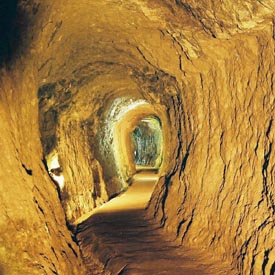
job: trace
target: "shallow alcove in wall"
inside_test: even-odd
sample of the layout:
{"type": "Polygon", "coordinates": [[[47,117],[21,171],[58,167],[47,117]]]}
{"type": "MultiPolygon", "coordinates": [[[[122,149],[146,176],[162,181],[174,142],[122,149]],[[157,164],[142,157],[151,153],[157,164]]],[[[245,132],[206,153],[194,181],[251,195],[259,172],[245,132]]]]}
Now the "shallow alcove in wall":
{"type": "Polygon", "coordinates": [[[62,172],[62,168],[59,162],[58,158],[58,154],[55,152],[54,152],[48,156],[47,157],[46,161],[49,174],[55,183],[57,184],[60,193],[63,190],[64,186],[64,177],[62,172]]]}

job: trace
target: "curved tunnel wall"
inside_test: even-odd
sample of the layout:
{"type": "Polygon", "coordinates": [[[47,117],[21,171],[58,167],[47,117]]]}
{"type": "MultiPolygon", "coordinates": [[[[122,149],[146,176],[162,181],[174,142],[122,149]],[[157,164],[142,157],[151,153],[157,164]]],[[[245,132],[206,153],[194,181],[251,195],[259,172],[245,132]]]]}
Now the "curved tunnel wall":
{"type": "MultiPolygon", "coordinates": [[[[140,121],[148,116],[153,115],[158,116],[161,120],[166,130],[169,127],[165,109],[165,106],[158,104],[151,104],[144,99],[135,99],[127,96],[118,98],[111,103],[110,107],[106,107],[106,113],[102,118],[98,133],[96,138],[98,142],[98,147],[94,149],[96,152],[96,156],[99,160],[104,170],[104,176],[106,183],[109,187],[110,193],[111,196],[119,192],[127,187],[131,178],[135,173],[136,169],[133,157],[133,151],[131,137],[132,132],[140,121]]],[[[164,139],[163,144],[169,140],[169,132],[168,130],[166,136],[164,139]]],[[[169,157],[168,149],[165,157],[169,157]]],[[[164,169],[163,167],[162,173],[164,173],[164,169]]]]}
{"type": "Polygon", "coordinates": [[[208,249],[219,258],[229,261],[239,274],[272,274],[275,265],[274,216],[274,60],[274,1],[265,1],[265,5],[258,1],[172,1],[168,0],[147,2],[137,1],[124,2],[114,1],[44,1],[19,1],[30,26],[24,34],[23,48],[11,60],[8,69],[1,71],[0,115],[1,127],[6,130],[1,137],[2,152],[1,189],[1,220],[4,229],[8,223],[11,229],[2,233],[1,268],[10,272],[17,270],[41,274],[41,268],[49,272],[52,268],[61,274],[69,274],[81,262],[73,251],[77,250],[70,239],[54,185],[49,179],[41,161],[43,157],[39,139],[37,90],[44,85],[54,85],[54,96],[46,95],[45,102],[49,117],[55,121],[58,113],[58,129],[46,127],[50,138],[55,131],[61,146],[58,150],[64,174],[72,195],[70,200],[73,219],[85,212],[85,207],[94,208],[94,200],[89,197],[89,201],[79,199],[94,193],[93,180],[101,181],[102,167],[95,158],[93,150],[87,150],[97,133],[102,103],[135,91],[150,103],[156,103],[164,106],[170,131],[170,138],[166,143],[170,163],[164,163],[167,173],[162,175],[151,201],[150,212],[179,243],[208,249]],[[31,244],[31,250],[26,249],[30,244],[25,236],[34,235],[37,240],[42,240],[43,256],[38,245],[31,244]],[[12,191],[21,195],[18,203],[10,198],[12,191]],[[18,266],[14,267],[9,255],[15,255],[18,266]],[[94,173],[90,166],[93,160],[95,164],[94,173]],[[63,261],[57,261],[55,251],[63,261]],[[55,104],[56,99],[65,104],[55,104]],[[29,216],[21,220],[28,211],[29,216]]]}
{"type": "MultiPolygon", "coordinates": [[[[141,119],[151,115],[157,116],[160,120],[166,133],[163,139],[163,148],[167,147],[162,157],[169,159],[170,155],[171,141],[169,116],[165,103],[145,96],[146,87],[141,90],[137,86],[138,79],[126,77],[124,71],[121,76],[117,75],[117,68],[112,74],[100,74],[92,81],[80,89],[78,85],[69,81],[58,80],[41,86],[38,93],[40,110],[39,109],[40,128],[45,157],[48,163],[48,169],[58,188],[68,222],[72,224],[79,218],[127,188],[129,181],[136,170],[132,156],[130,134],[141,119]],[[58,159],[61,173],[57,176],[51,171],[53,158],[58,159]],[[101,82],[104,77],[112,78],[112,82],[106,87],[107,91],[102,91],[101,82]],[[121,92],[121,82],[128,80],[126,89],[121,92]],[[108,94],[109,89],[120,89],[117,94],[108,94]],[[103,93],[103,101],[97,98],[98,89],[103,93]],[[128,89],[130,89],[131,97],[128,89]]],[[[167,160],[159,171],[164,174],[167,169],[167,160]]]]}
{"type": "MultiPolygon", "coordinates": [[[[125,181],[129,180],[136,172],[136,167],[133,155],[133,150],[132,145],[131,134],[140,121],[148,116],[152,115],[157,116],[161,120],[163,125],[163,129],[167,131],[167,134],[163,140],[163,145],[164,150],[167,149],[163,157],[168,159],[170,157],[169,153],[169,149],[168,141],[170,140],[169,131],[169,127],[166,115],[164,106],[148,104],[148,103],[132,109],[128,111],[122,119],[117,123],[115,127],[114,146],[116,158],[116,161],[119,165],[119,169],[122,180],[125,181]]],[[[160,168],[160,173],[164,174],[166,167],[164,166],[160,168]]]]}

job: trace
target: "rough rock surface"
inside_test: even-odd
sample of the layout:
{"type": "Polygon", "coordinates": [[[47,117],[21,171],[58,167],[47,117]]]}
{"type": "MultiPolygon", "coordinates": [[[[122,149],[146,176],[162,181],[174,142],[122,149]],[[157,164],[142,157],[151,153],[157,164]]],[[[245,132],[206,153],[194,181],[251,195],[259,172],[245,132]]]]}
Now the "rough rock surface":
{"type": "MultiPolygon", "coordinates": [[[[66,225],[65,216],[58,195],[57,189],[47,173],[43,160],[43,154],[40,139],[38,114],[37,81],[37,68],[35,64],[35,59],[31,51],[23,47],[11,56],[1,55],[5,60],[9,59],[8,64],[1,64],[0,79],[0,126],[1,130],[0,141],[0,149],[1,153],[0,162],[1,166],[0,173],[0,274],[6,275],[29,274],[85,274],[79,249],[66,225]]],[[[5,15],[5,10],[1,10],[6,3],[0,3],[1,13],[5,15]]],[[[29,16],[28,6],[22,15],[29,16]]],[[[1,36],[1,43],[5,44],[5,37],[1,36]]],[[[12,50],[7,46],[8,51],[12,50]]]]}
{"type": "Polygon", "coordinates": [[[147,217],[145,209],[158,177],[154,170],[137,173],[133,178],[133,185],[124,193],[120,196],[109,202],[99,209],[96,209],[88,219],[78,225],[77,233],[77,237],[87,269],[87,274],[93,275],[98,274],[110,275],[114,274],[133,275],[144,275],[153,274],[163,275],[168,274],[191,275],[225,275],[230,274],[231,268],[220,261],[215,261],[211,255],[198,249],[192,249],[178,245],[169,238],[154,219],[147,217]]]}
{"type": "Polygon", "coordinates": [[[131,134],[132,144],[132,152],[134,159],[135,164],[138,165],[149,166],[158,168],[161,164],[162,160],[162,132],[161,127],[157,119],[153,118],[145,118],[148,119],[139,123],[131,134]]]}
{"type": "Polygon", "coordinates": [[[156,188],[148,212],[157,219],[170,236],[183,245],[206,249],[233,266],[239,274],[271,274],[275,273],[274,198],[274,55],[274,1],[162,0],[131,0],[127,1],[107,0],[55,1],[21,0],[17,24],[21,28],[20,45],[9,59],[8,68],[1,73],[1,148],[1,248],[0,253],[2,269],[7,273],[14,272],[24,267],[27,274],[40,274],[43,267],[47,274],[50,268],[60,275],[75,271],[80,263],[71,248],[78,253],[65,226],[64,215],[58,199],[58,192],[69,225],[81,216],[127,187],[125,181],[133,175],[132,164],[126,163],[116,152],[123,147],[118,145],[120,128],[125,143],[127,134],[136,121],[150,115],[158,116],[162,120],[164,161],[160,171],[162,176],[156,188]],[[41,160],[50,158],[57,153],[65,187],[53,184],[41,160]],[[123,107],[130,109],[141,101],[151,108],[120,113],[123,107]],[[117,133],[108,130],[115,129],[108,124],[111,116],[117,133]],[[43,240],[43,253],[36,243],[43,240]],[[16,257],[18,268],[10,262],[16,257]],[[121,107],[114,109],[117,102],[121,102],[121,107]],[[69,260],[60,260],[70,254],[69,260]],[[107,137],[106,145],[101,137],[107,137]],[[119,121],[128,121],[124,126],[119,121]]]}
{"type": "Polygon", "coordinates": [[[0,126],[2,132],[0,138],[1,161],[0,180],[0,274],[6,275],[11,274],[85,274],[81,263],[80,252],[67,227],[64,214],[55,185],[50,179],[44,165],[38,125],[38,113],[36,93],[37,89],[33,75],[33,66],[22,64],[16,68],[15,73],[7,72],[3,69],[1,73],[0,96],[0,126]]]}

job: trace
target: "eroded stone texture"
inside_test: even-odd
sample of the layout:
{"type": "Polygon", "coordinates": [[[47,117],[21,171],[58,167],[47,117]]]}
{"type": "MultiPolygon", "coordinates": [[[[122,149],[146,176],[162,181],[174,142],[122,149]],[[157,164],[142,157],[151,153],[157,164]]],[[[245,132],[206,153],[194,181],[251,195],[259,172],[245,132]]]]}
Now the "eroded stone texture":
{"type": "Polygon", "coordinates": [[[132,154],[134,158],[134,161],[136,165],[152,167],[158,168],[162,161],[162,132],[160,124],[157,118],[151,117],[142,119],[131,134],[132,146],[132,154]]]}
{"type": "MultiPolygon", "coordinates": [[[[160,70],[149,68],[140,49],[136,45],[132,33],[136,26],[129,25],[125,30],[125,25],[116,14],[118,10],[115,3],[109,2],[111,9],[106,9],[107,3],[90,3],[84,2],[76,8],[78,16],[69,16],[74,8],[69,0],[65,5],[54,4],[52,16],[57,23],[49,23],[38,36],[37,45],[41,46],[40,57],[38,62],[40,87],[38,93],[40,104],[40,127],[44,152],[46,159],[50,159],[52,154],[57,154],[62,167],[64,179],[64,187],[61,191],[61,195],[68,220],[72,223],[78,218],[100,204],[127,188],[127,184],[134,172],[133,164],[127,163],[127,154],[121,153],[124,147],[128,148],[126,140],[125,146],[115,145],[122,142],[129,131],[124,125],[119,131],[116,125],[129,110],[142,102],[153,106],[144,115],[137,109],[136,115],[143,119],[145,115],[156,114],[161,117],[166,117],[165,96],[160,99],[158,94],[173,86],[174,79],[160,70]],[[99,171],[103,170],[100,183],[101,188],[105,192],[92,192],[95,188],[92,163],[95,159],[98,163],[99,171]],[[102,32],[101,28],[109,25],[109,20],[114,20],[113,26],[120,35],[113,38],[113,31],[106,29],[102,32]],[[98,15],[98,10],[106,10],[110,17],[98,15]],[[164,82],[161,77],[169,79],[173,84],[164,86],[164,82]],[[128,48],[127,39],[132,40],[128,48]],[[121,35],[121,43],[117,41],[121,35]],[[43,39],[49,42],[43,44],[43,39]],[[73,31],[77,27],[81,29],[73,31]]],[[[139,26],[143,26],[140,16],[148,21],[141,11],[134,11],[133,19],[139,26]]],[[[123,5],[120,14],[125,21],[128,17],[125,13],[129,7],[123,5]]],[[[169,147],[170,134],[166,139],[169,147]]],[[[131,120],[129,127],[135,126],[131,120]]],[[[169,102],[169,92],[167,96],[169,102]]]]}
{"type": "Polygon", "coordinates": [[[1,158],[0,183],[0,274],[85,274],[81,264],[80,252],[67,228],[64,213],[59,200],[57,191],[44,166],[38,126],[38,108],[36,96],[37,88],[35,82],[33,67],[26,64],[20,64],[13,72],[2,69],[0,87],[0,123],[2,133],[0,137],[1,158]]]}
{"type": "Polygon", "coordinates": [[[181,122],[182,133],[180,137],[182,144],[181,152],[175,162],[177,169],[161,180],[157,188],[150,208],[161,222],[181,243],[213,249],[220,258],[231,261],[241,274],[274,274],[274,209],[273,193],[274,155],[272,149],[274,134],[272,127],[274,112],[274,96],[273,85],[274,61],[273,57],[274,47],[272,19],[270,19],[258,30],[251,30],[247,33],[237,34],[226,40],[209,38],[206,44],[202,41],[200,58],[192,61],[195,72],[186,72],[186,76],[183,80],[182,97],[184,112],[175,114],[181,122]]]}
{"type": "MultiPolygon", "coordinates": [[[[11,187],[1,183],[4,209],[11,209],[13,218],[7,220],[3,214],[0,222],[18,221],[19,209],[32,213],[21,221],[27,229],[36,219],[39,225],[47,222],[53,229],[49,232],[66,232],[63,215],[57,197],[58,192],[41,165],[42,154],[38,132],[40,126],[41,137],[45,159],[57,154],[64,178],[64,193],[60,195],[69,223],[121,190],[122,183],[118,172],[131,166],[117,167],[112,154],[103,156],[101,150],[97,151],[102,122],[112,110],[108,108],[118,99],[126,97],[145,101],[154,106],[152,115],[162,116],[164,136],[164,160],[159,181],[150,204],[149,212],[157,218],[171,237],[186,245],[207,249],[219,259],[230,262],[239,274],[271,274],[275,272],[274,207],[273,191],[274,187],[274,93],[273,89],[274,73],[274,1],[174,1],[170,0],[156,1],[135,0],[125,1],[68,1],[20,1],[21,6],[30,14],[30,26],[22,43],[23,50],[28,48],[30,67],[14,66],[2,82],[1,105],[3,129],[10,129],[10,137],[3,135],[1,143],[3,183],[8,178],[22,198],[22,204],[10,199],[11,187]],[[41,200],[45,202],[48,215],[34,214],[33,188],[36,184],[43,191],[41,200]],[[39,128],[34,112],[38,107],[37,98],[39,98],[39,128]],[[22,182],[18,179],[25,179],[28,195],[23,192],[22,182]],[[11,80],[14,92],[8,93],[11,80]],[[4,156],[9,156],[8,162],[4,156]]],[[[69,234],[64,233],[65,237],[47,241],[45,257],[41,256],[37,245],[18,260],[18,266],[26,266],[25,261],[33,265],[37,256],[40,262],[54,262],[59,274],[67,274],[71,264],[76,267],[74,257],[69,257],[71,261],[54,261],[50,246],[53,241],[60,256],[69,234]]],[[[10,253],[23,253],[24,249],[12,247],[12,241],[17,234],[16,222],[13,229],[1,235],[7,240],[10,253]]],[[[24,52],[18,52],[14,59],[21,60],[24,52]]],[[[46,234],[38,225],[40,235],[46,234]]],[[[53,239],[59,233],[51,233],[53,239]]],[[[7,261],[4,268],[10,268],[7,261]]]]}
{"type": "MultiPolygon", "coordinates": [[[[1,162],[0,177],[0,274],[6,275],[29,274],[85,274],[79,250],[73,239],[71,232],[67,228],[64,214],[55,185],[51,180],[44,166],[42,149],[40,138],[38,118],[37,81],[37,71],[34,52],[24,46],[30,43],[28,31],[21,46],[13,45],[17,50],[13,56],[8,56],[9,64],[1,64],[0,81],[0,125],[1,131],[0,140],[1,162]]],[[[36,13],[35,5],[29,1],[26,3],[21,3],[23,12],[19,14],[18,23],[20,24],[21,17],[29,18],[29,22],[33,21],[32,13],[36,13]]],[[[35,35],[30,26],[30,34],[35,35]]]]}

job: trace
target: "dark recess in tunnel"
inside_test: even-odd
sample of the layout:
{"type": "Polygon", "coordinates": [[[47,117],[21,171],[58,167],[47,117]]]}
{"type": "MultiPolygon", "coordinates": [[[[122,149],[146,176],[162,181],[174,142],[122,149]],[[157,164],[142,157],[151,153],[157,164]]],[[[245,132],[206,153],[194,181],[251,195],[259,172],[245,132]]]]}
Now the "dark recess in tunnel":
{"type": "MultiPolygon", "coordinates": [[[[28,17],[26,11],[20,7],[18,0],[1,0],[0,3],[0,68],[5,63],[9,64],[16,55],[18,53],[19,49],[23,49],[23,46],[26,40],[23,41],[23,35],[26,35],[27,28],[28,22],[28,17]]],[[[38,9],[32,9],[32,13],[36,13],[38,9]]]]}

